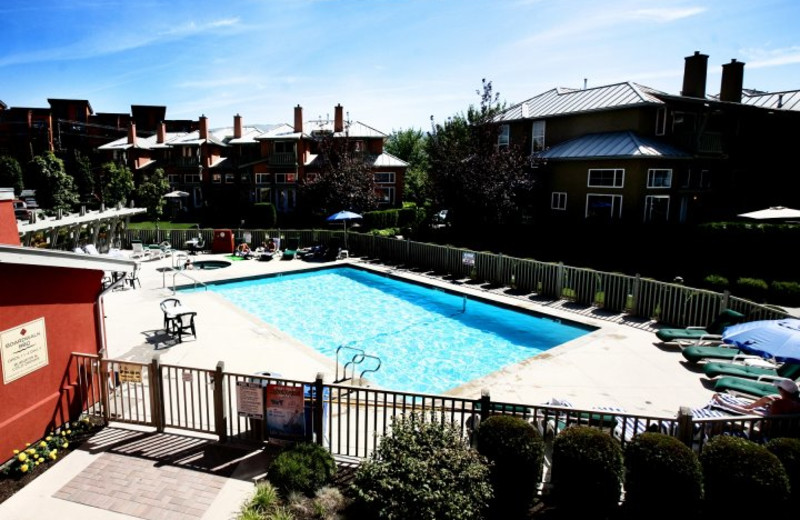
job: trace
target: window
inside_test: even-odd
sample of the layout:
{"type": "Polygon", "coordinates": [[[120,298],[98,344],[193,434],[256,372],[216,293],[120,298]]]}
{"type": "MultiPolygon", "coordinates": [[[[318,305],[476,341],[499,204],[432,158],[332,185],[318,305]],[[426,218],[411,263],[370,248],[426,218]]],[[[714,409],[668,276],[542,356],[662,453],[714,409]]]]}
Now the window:
{"type": "Polygon", "coordinates": [[[294,143],[291,141],[276,141],[274,144],[274,153],[294,153],[294,143]]]}
{"type": "Polygon", "coordinates": [[[231,173],[226,173],[225,176],[225,183],[228,184],[233,184],[235,181],[235,174],[231,173]]]}
{"type": "Polygon", "coordinates": [[[541,120],[542,121],[534,121],[532,127],[532,153],[543,151],[545,148],[545,121],[541,120]]]}
{"type": "Polygon", "coordinates": [[[247,173],[242,173],[240,179],[242,183],[246,184],[250,183],[250,173],[249,173],[245,172],[247,173]]]}
{"type": "Polygon", "coordinates": [[[217,184],[221,183],[221,174],[217,173],[213,173],[215,174],[212,174],[211,179],[212,183],[217,184]]]}
{"type": "Polygon", "coordinates": [[[280,184],[295,183],[295,173],[276,173],[275,175],[276,183],[280,184]]]}
{"type": "Polygon", "coordinates": [[[257,202],[264,202],[268,203],[271,202],[271,188],[259,188],[257,191],[257,202]]]}
{"type": "Polygon", "coordinates": [[[180,182],[180,175],[178,174],[168,174],[167,177],[168,183],[172,186],[178,185],[180,182]]]}
{"type": "Polygon", "coordinates": [[[394,184],[395,180],[395,172],[376,172],[374,175],[374,182],[381,184],[394,184]]]}
{"type": "Polygon", "coordinates": [[[648,169],[648,175],[647,188],[670,188],[672,181],[672,169],[648,169]]]}
{"type": "Polygon", "coordinates": [[[665,107],[662,107],[657,110],[656,115],[656,122],[655,135],[660,136],[666,135],[666,129],[667,111],[665,107]]]}
{"type": "Polygon", "coordinates": [[[681,187],[683,188],[696,189],[707,189],[711,187],[711,172],[708,170],[693,171],[689,170],[684,178],[684,181],[681,187]]]}
{"type": "Polygon", "coordinates": [[[599,187],[622,188],[624,184],[624,169],[590,169],[588,175],[588,187],[599,187]]]}
{"type": "Polygon", "coordinates": [[[202,179],[201,180],[201,175],[198,173],[189,173],[184,175],[184,182],[189,183],[200,183],[202,179]]]}
{"type": "Polygon", "coordinates": [[[390,205],[394,203],[395,197],[395,188],[388,186],[380,186],[375,189],[376,195],[378,199],[379,204],[386,204],[390,205]]]}
{"type": "Polygon", "coordinates": [[[498,140],[498,147],[501,148],[508,147],[510,142],[510,128],[508,124],[504,124],[499,126],[498,140]]]}
{"type": "Polygon", "coordinates": [[[567,192],[553,192],[551,196],[551,209],[562,210],[566,210],[567,196],[567,192]]]}
{"type": "Polygon", "coordinates": [[[356,152],[363,152],[365,149],[364,141],[362,140],[355,140],[354,143],[353,150],[356,152]]]}
{"type": "Polygon", "coordinates": [[[670,196],[646,196],[645,199],[644,222],[668,222],[670,196]]]}
{"type": "Polygon", "coordinates": [[[621,218],[622,202],[622,195],[587,194],[585,219],[595,221],[606,222],[621,218]]]}
{"type": "Polygon", "coordinates": [[[271,181],[271,173],[256,173],[256,177],[255,175],[256,180],[256,184],[269,184],[271,181]]]}

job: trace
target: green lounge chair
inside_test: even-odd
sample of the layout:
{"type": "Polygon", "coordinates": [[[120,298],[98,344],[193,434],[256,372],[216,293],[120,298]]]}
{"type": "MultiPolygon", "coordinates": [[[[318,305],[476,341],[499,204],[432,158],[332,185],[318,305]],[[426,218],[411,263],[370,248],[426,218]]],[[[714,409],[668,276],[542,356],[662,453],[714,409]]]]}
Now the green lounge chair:
{"type": "Polygon", "coordinates": [[[710,324],[705,327],[694,326],[683,328],[666,328],[656,331],[656,335],[658,339],[664,342],[670,342],[684,339],[689,340],[712,339],[718,339],[726,327],[740,322],[744,320],[745,316],[741,313],[732,310],[726,309],[710,324]]]}
{"type": "Polygon", "coordinates": [[[295,237],[291,237],[287,239],[287,244],[282,254],[281,259],[285,260],[289,260],[294,259],[296,255],[299,248],[299,238],[295,237]]]}
{"type": "Polygon", "coordinates": [[[771,376],[781,378],[795,379],[800,377],[800,363],[784,363],[774,368],[769,368],[761,366],[750,366],[739,363],[728,363],[712,362],[706,363],[703,367],[703,371],[708,377],[727,376],[733,376],[756,379],[762,376],[771,376]]]}
{"type": "Polygon", "coordinates": [[[731,376],[724,376],[715,380],[714,389],[719,392],[725,392],[737,394],[743,394],[757,398],[777,394],[777,389],[770,379],[757,380],[731,376]]]}
{"type": "Polygon", "coordinates": [[[695,345],[682,348],[682,354],[686,360],[692,363],[696,363],[710,359],[720,359],[733,360],[743,355],[742,351],[736,347],[723,345],[715,346],[696,346],[695,345]]]}

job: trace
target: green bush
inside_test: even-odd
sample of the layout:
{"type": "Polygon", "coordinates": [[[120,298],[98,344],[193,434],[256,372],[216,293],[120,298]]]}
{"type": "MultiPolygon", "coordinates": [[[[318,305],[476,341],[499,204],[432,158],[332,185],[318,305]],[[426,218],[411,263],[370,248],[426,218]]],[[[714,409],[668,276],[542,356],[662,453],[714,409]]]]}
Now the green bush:
{"type": "Polygon", "coordinates": [[[780,304],[793,307],[800,306],[800,283],[796,282],[772,281],[769,288],[770,297],[770,301],[780,304]]]}
{"type": "Polygon", "coordinates": [[[270,482],[285,494],[292,492],[299,492],[310,496],[320,488],[331,481],[336,472],[336,464],[330,452],[319,444],[304,442],[296,445],[278,455],[269,467],[267,476],[270,482]]]}
{"type": "Polygon", "coordinates": [[[605,432],[595,428],[577,425],[569,427],[563,430],[555,437],[553,445],[551,486],[551,497],[558,507],[568,510],[591,512],[596,514],[608,512],[616,507],[619,502],[624,472],[622,449],[618,441],[605,432]]]}
{"type": "Polygon", "coordinates": [[[794,438],[776,438],[769,441],[765,446],[770,452],[777,456],[786,471],[790,486],[790,498],[794,505],[800,504],[800,439],[794,438]]]}
{"type": "Polygon", "coordinates": [[[713,291],[722,292],[728,289],[730,284],[729,280],[725,277],[720,275],[716,275],[712,274],[707,276],[703,280],[703,286],[713,291]]]}
{"type": "Polygon", "coordinates": [[[277,221],[277,212],[275,206],[271,203],[255,203],[249,210],[246,223],[248,228],[255,229],[270,229],[276,227],[277,221]]]}
{"type": "Polygon", "coordinates": [[[492,463],[491,477],[494,493],[492,509],[494,513],[503,513],[503,517],[516,517],[529,508],[536,494],[538,484],[540,480],[544,453],[544,443],[537,429],[522,418],[504,415],[495,415],[481,423],[476,432],[477,450],[492,463]]]}
{"type": "Polygon", "coordinates": [[[369,229],[375,229],[394,228],[398,227],[399,214],[398,210],[391,210],[371,211],[363,214],[363,221],[365,226],[369,229]]]}
{"type": "Polygon", "coordinates": [[[693,450],[674,437],[660,433],[653,432],[637,435],[626,447],[624,453],[624,461],[627,472],[625,480],[626,498],[626,505],[635,511],[644,512],[656,510],[669,516],[696,510],[702,498],[703,490],[703,480],[702,471],[698,457],[693,450]]]}
{"type": "Polygon", "coordinates": [[[437,520],[460,519],[467,520],[484,518],[492,495],[488,463],[482,455],[470,448],[459,427],[433,415],[426,421],[422,414],[414,413],[407,417],[397,417],[392,424],[390,433],[382,438],[376,450],[358,468],[349,489],[358,512],[368,517],[394,519],[437,520]]]}
{"type": "Polygon", "coordinates": [[[723,514],[749,515],[757,513],[761,517],[778,511],[785,507],[789,493],[789,483],[787,473],[779,459],[765,447],[743,438],[721,435],[710,439],[699,456],[704,476],[705,498],[709,510],[723,514]]]}
{"type": "Polygon", "coordinates": [[[752,278],[743,277],[737,279],[735,284],[734,293],[738,296],[758,302],[766,300],[768,285],[764,280],[752,278]]]}

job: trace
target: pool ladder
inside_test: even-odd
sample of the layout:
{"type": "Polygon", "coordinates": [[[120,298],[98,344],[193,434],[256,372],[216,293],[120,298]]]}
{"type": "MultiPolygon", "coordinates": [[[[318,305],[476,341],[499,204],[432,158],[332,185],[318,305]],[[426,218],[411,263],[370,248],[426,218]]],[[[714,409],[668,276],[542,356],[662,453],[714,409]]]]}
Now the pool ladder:
{"type": "Polygon", "coordinates": [[[366,373],[375,372],[380,369],[382,363],[379,357],[366,353],[364,349],[359,348],[346,345],[340,345],[336,351],[336,374],[335,383],[339,383],[344,381],[353,379],[355,375],[356,366],[360,365],[369,358],[377,363],[374,367],[366,368],[360,372],[359,378],[362,379],[366,373]],[[341,351],[351,351],[352,355],[349,360],[343,366],[341,379],[339,376],[339,365],[340,367],[339,357],[341,351]],[[350,367],[350,377],[346,376],[350,367]]]}

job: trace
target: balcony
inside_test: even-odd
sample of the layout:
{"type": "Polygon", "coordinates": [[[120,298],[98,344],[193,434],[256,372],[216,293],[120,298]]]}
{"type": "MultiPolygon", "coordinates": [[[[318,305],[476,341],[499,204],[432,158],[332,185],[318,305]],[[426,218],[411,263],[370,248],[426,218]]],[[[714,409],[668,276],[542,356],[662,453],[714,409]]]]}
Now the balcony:
{"type": "Polygon", "coordinates": [[[275,166],[296,166],[297,162],[296,155],[294,152],[276,152],[269,155],[269,164],[275,166]]]}
{"type": "Polygon", "coordinates": [[[194,157],[181,157],[176,159],[175,164],[180,167],[195,167],[199,166],[199,159],[194,157]]]}

